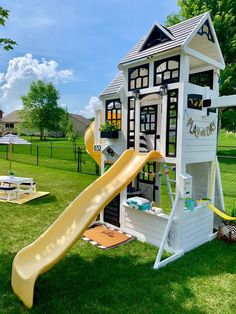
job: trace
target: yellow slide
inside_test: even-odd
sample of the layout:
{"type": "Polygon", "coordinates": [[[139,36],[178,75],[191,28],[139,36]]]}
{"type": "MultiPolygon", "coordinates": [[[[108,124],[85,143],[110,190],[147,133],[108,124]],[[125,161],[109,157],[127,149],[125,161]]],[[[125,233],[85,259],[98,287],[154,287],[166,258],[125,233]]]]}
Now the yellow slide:
{"type": "Polygon", "coordinates": [[[99,152],[94,152],[93,148],[94,140],[94,135],[95,121],[91,123],[91,124],[86,130],[84,138],[84,142],[85,142],[86,149],[88,153],[95,161],[100,167],[101,165],[101,153],[99,152]]]}
{"type": "Polygon", "coordinates": [[[211,204],[208,204],[208,207],[219,216],[225,220],[227,220],[236,221],[236,217],[232,217],[228,215],[221,211],[211,204]]]}
{"type": "Polygon", "coordinates": [[[47,271],[63,258],[65,254],[81,236],[107,204],[127,186],[140,171],[149,160],[155,159],[162,156],[158,152],[152,151],[146,154],[137,152],[133,150],[126,150],[110,169],[88,187],[71,203],[59,217],[39,238],[29,245],[18,252],[13,261],[12,278],[12,286],[15,293],[29,309],[33,304],[34,287],[36,279],[39,275],[47,271]]]}

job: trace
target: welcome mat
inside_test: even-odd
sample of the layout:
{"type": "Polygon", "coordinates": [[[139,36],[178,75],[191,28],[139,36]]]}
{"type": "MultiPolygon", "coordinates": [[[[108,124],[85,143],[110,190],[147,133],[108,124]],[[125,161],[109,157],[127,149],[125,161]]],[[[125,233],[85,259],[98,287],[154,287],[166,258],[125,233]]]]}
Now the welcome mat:
{"type": "Polygon", "coordinates": [[[9,201],[7,200],[7,196],[6,196],[1,193],[0,196],[0,202],[5,202],[19,204],[23,204],[30,201],[44,196],[49,194],[49,192],[43,192],[37,191],[39,192],[34,192],[31,194],[25,194],[21,195],[19,200],[15,199],[13,199],[9,201]]]}
{"type": "Polygon", "coordinates": [[[101,249],[109,249],[117,247],[121,245],[126,244],[130,241],[136,239],[136,238],[128,234],[116,229],[108,227],[104,225],[94,225],[84,232],[82,239],[101,249]]]}

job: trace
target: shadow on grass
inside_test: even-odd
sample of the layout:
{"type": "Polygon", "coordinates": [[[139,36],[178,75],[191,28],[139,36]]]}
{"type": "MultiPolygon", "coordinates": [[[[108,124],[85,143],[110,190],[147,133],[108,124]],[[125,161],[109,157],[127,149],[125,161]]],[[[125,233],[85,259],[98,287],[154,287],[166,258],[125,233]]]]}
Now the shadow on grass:
{"type": "Polygon", "coordinates": [[[30,202],[26,203],[27,205],[38,206],[38,205],[51,203],[57,201],[57,197],[56,196],[52,194],[48,194],[48,195],[43,196],[36,199],[31,200],[30,202]]]}
{"type": "MultiPolygon", "coordinates": [[[[110,251],[100,251],[96,248],[91,248],[89,244],[85,244],[80,241],[78,247],[74,248],[80,253],[74,253],[74,249],[57,265],[47,273],[39,277],[36,283],[35,291],[34,306],[30,313],[201,313],[206,313],[204,305],[199,303],[197,292],[199,288],[197,283],[193,288],[193,282],[198,281],[204,290],[204,300],[211,299],[215,293],[208,293],[209,284],[213,283],[216,276],[222,276],[227,273],[235,273],[236,269],[234,256],[236,252],[236,246],[230,246],[222,242],[215,241],[187,254],[179,260],[157,271],[152,270],[153,260],[149,258],[141,259],[138,250],[143,247],[148,254],[148,249],[142,245],[135,243],[110,251]]],[[[13,259],[13,254],[2,254],[0,271],[3,290],[0,297],[1,313],[24,313],[29,312],[14,295],[10,285],[11,263],[13,259]]],[[[153,256],[153,247],[151,251],[153,256]]]]}

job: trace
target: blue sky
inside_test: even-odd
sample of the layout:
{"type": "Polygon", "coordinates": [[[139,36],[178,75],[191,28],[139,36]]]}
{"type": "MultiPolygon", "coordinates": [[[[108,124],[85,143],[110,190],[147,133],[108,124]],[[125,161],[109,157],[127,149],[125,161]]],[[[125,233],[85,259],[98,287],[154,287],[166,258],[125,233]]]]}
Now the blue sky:
{"type": "Polygon", "coordinates": [[[92,96],[97,96],[112,79],[117,72],[117,64],[139,39],[146,34],[156,20],[163,24],[167,15],[178,10],[176,0],[162,1],[147,0],[143,1],[127,0],[59,0],[13,0],[11,1],[1,1],[1,6],[10,10],[10,17],[5,28],[1,28],[1,36],[15,39],[18,44],[12,52],[5,52],[1,49],[0,66],[0,106],[7,114],[21,105],[20,95],[25,94],[31,81],[39,78],[48,81],[52,81],[59,90],[61,95],[60,104],[66,105],[70,112],[82,113],[85,107],[88,113],[92,96]]]}

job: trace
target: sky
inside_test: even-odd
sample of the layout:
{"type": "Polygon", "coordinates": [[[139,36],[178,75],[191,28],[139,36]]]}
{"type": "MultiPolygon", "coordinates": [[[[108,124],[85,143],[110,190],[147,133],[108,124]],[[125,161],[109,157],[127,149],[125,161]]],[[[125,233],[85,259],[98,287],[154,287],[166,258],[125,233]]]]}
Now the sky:
{"type": "Polygon", "coordinates": [[[15,40],[17,44],[13,51],[7,52],[0,50],[0,108],[6,114],[22,107],[21,96],[27,93],[31,82],[40,79],[46,82],[52,82],[60,93],[59,105],[67,107],[69,112],[81,114],[88,117],[93,116],[93,105],[98,101],[97,97],[118,72],[117,66],[119,62],[136,43],[141,38],[146,35],[156,21],[163,25],[168,14],[178,11],[176,0],[165,1],[161,0],[62,0],[14,0],[10,1],[2,0],[0,6],[11,11],[5,27],[1,27],[0,37],[8,37],[15,40]]]}

